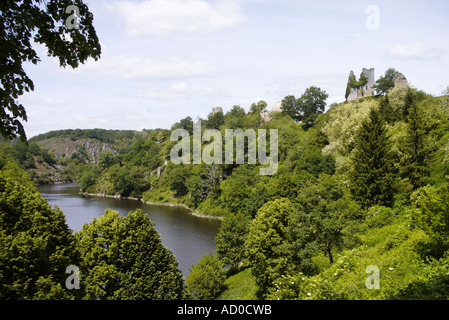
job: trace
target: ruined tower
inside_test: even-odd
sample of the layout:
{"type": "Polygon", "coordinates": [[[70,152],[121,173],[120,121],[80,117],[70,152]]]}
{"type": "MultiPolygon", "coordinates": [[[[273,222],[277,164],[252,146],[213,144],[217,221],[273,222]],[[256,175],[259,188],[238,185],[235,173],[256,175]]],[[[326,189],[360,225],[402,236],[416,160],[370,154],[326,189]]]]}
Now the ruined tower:
{"type": "Polygon", "coordinates": [[[362,73],[358,82],[353,71],[350,71],[346,95],[346,101],[354,101],[361,98],[374,95],[375,73],[375,69],[373,68],[367,69],[363,67],[362,73]]]}

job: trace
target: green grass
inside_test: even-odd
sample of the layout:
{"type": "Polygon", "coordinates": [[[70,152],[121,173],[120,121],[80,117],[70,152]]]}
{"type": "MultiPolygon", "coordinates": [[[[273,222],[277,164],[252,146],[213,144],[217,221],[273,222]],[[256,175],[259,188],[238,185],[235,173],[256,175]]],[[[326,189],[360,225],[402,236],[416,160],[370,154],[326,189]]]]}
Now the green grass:
{"type": "Polygon", "coordinates": [[[334,264],[327,267],[323,264],[323,269],[318,275],[304,278],[301,288],[300,299],[346,299],[350,300],[369,299],[391,299],[398,295],[407,285],[416,280],[424,273],[425,264],[417,249],[419,245],[427,240],[426,236],[421,230],[408,228],[406,219],[399,219],[390,225],[377,228],[371,228],[360,234],[360,245],[352,249],[343,250],[334,256],[335,260],[334,264]],[[366,268],[373,265],[380,269],[380,290],[368,290],[364,284],[368,276],[366,268]]]}
{"type": "Polygon", "coordinates": [[[238,273],[231,276],[225,281],[225,285],[222,291],[216,299],[217,300],[257,300],[256,291],[257,293],[257,286],[251,272],[251,268],[246,268],[238,273]]]}

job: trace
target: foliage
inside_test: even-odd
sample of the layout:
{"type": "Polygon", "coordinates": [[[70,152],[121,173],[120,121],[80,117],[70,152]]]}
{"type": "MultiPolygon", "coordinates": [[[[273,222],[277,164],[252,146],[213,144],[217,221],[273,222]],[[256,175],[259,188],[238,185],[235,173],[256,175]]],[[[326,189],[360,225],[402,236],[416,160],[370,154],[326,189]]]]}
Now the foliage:
{"type": "Polygon", "coordinates": [[[0,293],[1,299],[68,299],[73,298],[73,294],[61,286],[67,276],[65,272],[67,266],[79,263],[72,231],[68,228],[62,211],[57,208],[53,208],[41,197],[24,171],[11,160],[1,163],[0,178],[0,293]]]}
{"type": "Polygon", "coordinates": [[[351,186],[352,192],[356,200],[365,208],[375,205],[387,205],[391,204],[393,192],[392,187],[392,160],[390,152],[390,145],[385,122],[377,110],[371,109],[368,120],[362,122],[361,126],[357,134],[355,142],[355,151],[353,155],[353,171],[351,175],[351,186]]]}
{"type": "Polygon", "coordinates": [[[221,112],[217,112],[215,113],[210,113],[208,116],[207,123],[206,121],[206,126],[211,129],[220,129],[220,126],[224,124],[225,119],[223,113],[221,112]]]}
{"type": "Polygon", "coordinates": [[[257,184],[259,177],[258,172],[255,168],[248,165],[242,165],[235,169],[230,177],[221,183],[221,194],[225,205],[230,213],[246,212],[249,204],[249,196],[253,193],[255,185],[257,184]]]}
{"type": "Polygon", "coordinates": [[[375,89],[377,94],[384,95],[388,93],[388,91],[395,87],[395,79],[399,72],[393,68],[389,68],[385,73],[384,75],[379,78],[376,82],[374,86],[375,89]]]}
{"type": "Polygon", "coordinates": [[[22,141],[26,141],[26,135],[21,120],[27,121],[25,107],[16,100],[25,92],[34,91],[34,85],[23,69],[23,64],[28,61],[36,65],[40,60],[32,45],[33,42],[47,46],[49,56],[58,57],[60,66],[65,67],[69,64],[73,69],[91,57],[98,61],[101,51],[100,44],[93,26],[93,15],[82,1],[64,1],[48,0],[43,7],[40,1],[3,1],[0,6],[0,12],[2,12],[2,22],[0,30],[0,47],[2,48],[0,56],[0,64],[2,68],[0,74],[1,88],[0,92],[1,120],[0,134],[5,138],[12,139],[19,135],[22,141]],[[78,20],[79,27],[70,29],[64,23],[67,18],[65,11],[68,6],[73,4],[77,6],[81,15],[78,20]]]}
{"type": "Polygon", "coordinates": [[[419,189],[413,193],[411,198],[417,209],[417,210],[413,212],[413,220],[416,226],[425,231],[430,236],[431,242],[428,246],[428,250],[431,255],[438,258],[442,256],[449,248],[449,184],[447,183],[438,187],[428,186],[419,189]]]}
{"type": "Polygon", "coordinates": [[[245,256],[245,243],[247,235],[249,231],[249,217],[241,213],[233,214],[227,216],[222,223],[219,231],[216,237],[216,247],[218,258],[222,261],[225,266],[229,265],[232,270],[238,270],[240,264],[243,260],[245,256]]]}
{"type": "Polygon", "coordinates": [[[238,273],[230,276],[225,280],[224,284],[224,288],[219,294],[215,300],[257,300],[257,286],[253,277],[251,268],[247,267],[242,270],[238,273]]]}
{"type": "Polygon", "coordinates": [[[222,270],[223,267],[221,262],[216,255],[211,253],[212,254],[205,254],[198,263],[191,268],[186,280],[187,290],[188,294],[192,299],[199,300],[210,300],[214,299],[224,285],[225,277],[222,270]]]}
{"type": "Polygon", "coordinates": [[[292,258],[290,252],[284,250],[283,245],[289,240],[288,229],[290,221],[290,217],[296,210],[288,199],[278,199],[267,203],[260,208],[255,218],[251,224],[250,231],[247,238],[246,245],[248,260],[253,269],[252,271],[259,289],[258,296],[264,296],[272,285],[273,281],[289,271],[291,267],[292,258]]]}
{"type": "Polygon", "coordinates": [[[346,89],[345,95],[345,99],[347,99],[350,94],[351,90],[351,89],[355,89],[359,91],[363,91],[363,87],[368,83],[368,79],[364,73],[362,72],[358,81],[357,80],[355,76],[351,73],[350,77],[349,77],[346,89]]]}
{"type": "Polygon", "coordinates": [[[367,119],[372,108],[376,109],[378,105],[377,101],[371,97],[367,99],[348,102],[336,105],[327,112],[327,118],[325,119],[321,129],[326,136],[329,142],[323,149],[323,154],[335,157],[337,173],[345,173],[351,168],[352,164],[350,158],[355,145],[355,136],[362,122],[367,119]]]}
{"type": "Polygon", "coordinates": [[[416,92],[409,88],[405,97],[406,103],[405,107],[408,108],[406,114],[407,129],[405,138],[401,146],[402,155],[400,173],[403,178],[407,178],[415,188],[422,186],[425,178],[429,173],[429,162],[431,152],[434,151],[434,146],[426,129],[426,124],[423,112],[417,102],[416,92]]]}
{"type": "Polygon", "coordinates": [[[333,255],[334,250],[339,248],[343,241],[343,235],[348,236],[351,232],[350,226],[354,224],[357,220],[361,218],[361,212],[360,208],[354,201],[350,199],[349,192],[337,175],[331,176],[322,173],[318,182],[305,187],[299,195],[298,200],[301,210],[297,218],[297,222],[301,227],[294,227],[298,233],[302,233],[306,234],[308,238],[308,242],[315,242],[317,247],[328,256],[330,265],[334,262],[333,255]]]}
{"type": "Polygon", "coordinates": [[[290,116],[294,121],[303,121],[303,128],[306,130],[312,127],[316,118],[319,114],[324,112],[326,104],[325,101],[328,97],[327,93],[319,88],[314,86],[310,86],[312,87],[307,88],[300,98],[296,99],[295,96],[290,95],[285,97],[282,101],[282,113],[290,116]]]}
{"type": "MultiPolygon", "coordinates": [[[[269,123],[261,121],[260,114],[267,106],[263,101],[252,104],[248,113],[238,105],[225,114],[220,112],[202,121],[203,128],[231,129],[279,129],[279,161],[277,173],[271,176],[259,176],[259,166],[246,164],[247,149],[244,154],[245,164],[205,165],[175,165],[167,158],[173,145],[169,130],[118,131],[114,130],[63,130],[42,135],[27,146],[14,143],[1,149],[0,163],[10,163],[9,153],[38,180],[51,179],[46,173],[38,173],[43,165],[56,167],[68,177],[77,177],[84,192],[137,197],[152,202],[182,203],[202,214],[225,217],[216,240],[217,255],[209,256],[192,269],[191,297],[254,298],[257,290],[258,298],[279,299],[351,299],[444,298],[448,280],[443,270],[447,265],[448,239],[446,222],[447,178],[449,174],[449,109],[446,97],[437,98],[415,89],[403,86],[390,89],[385,95],[332,105],[326,113],[322,112],[322,104],[305,94],[299,99],[289,95],[284,99],[283,112],[271,114],[269,123]],[[45,137],[55,139],[96,139],[107,142],[115,151],[101,153],[97,163],[82,163],[83,159],[56,158],[47,150],[45,137]],[[379,267],[381,278],[380,290],[368,290],[365,285],[367,277],[366,268],[371,265],[379,267]],[[228,268],[224,290],[218,293],[223,283],[223,267],[228,268]],[[306,121],[306,103],[311,113],[312,121],[306,121]]],[[[97,220],[85,227],[95,239],[84,242],[81,262],[89,277],[83,280],[88,292],[81,292],[84,298],[119,299],[140,299],[152,289],[145,289],[148,280],[132,281],[131,273],[124,272],[121,251],[129,242],[144,247],[142,235],[126,231],[127,218],[108,213],[104,221],[97,220]],[[138,290],[143,282],[144,294],[138,290]]],[[[33,278],[36,289],[30,298],[72,298],[53,274],[44,274],[33,278]]],[[[129,267],[135,272],[142,266],[154,265],[138,254],[137,249],[128,257],[139,265],[129,267]]],[[[192,117],[186,117],[171,127],[193,131],[192,117]]],[[[134,230],[145,229],[148,222],[135,218],[134,230]]],[[[170,266],[174,265],[165,250],[156,249],[170,266]]],[[[142,270],[142,280],[152,277],[142,270]]],[[[173,297],[174,288],[165,297],[173,297]]],[[[176,275],[172,280],[181,286],[176,275]]],[[[82,148],[76,153],[82,155],[82,148]]]]}
{"type": "Polygon", "coordinates": [[[287,95],[282,101],[282,113],[287,115],[291,117],[294,121],[299,121],[301,118],[299,114],[299,107],[297,99],[292,95],[287,95]]]}
{"type": "Polygon", "coordinates": [[[325,91],[315,86],[311,86],[305,90],[305,91],[298,100],[299,110],[302,116],[303,125],[304,131],[312,127],[317,116],[325,111],[326,100],[329,96],[325,91]]]}
{"type": "Polygon", "coordinates": [[[449,276],[448,272],[449,268],[449,256],[447,253],[444,257],[438,260],[431,260],[430,264],[426,266],[424,274],[409,284],[392,297],[393,299],[408,300],[445,300],[449,299],[449,276]]]}
{"type": "Polygon", "coordinates": [[[180,197],[184,195],[188,192],[187,181],[190,175],[190,170],[187,168],[183,166],[177,166],[173,168],[172,168],[167,177],[170,188],[174,191],[176,196],[180,197]]]}
{"type": "Polygon", "coordinates": [[[267,107],[267,103],[264,101],[262,100],[256,103],[252,103],[250,107],[250,113],[259,114],[264,111],[265,111],[267,107]]]}
{"type": "Polygon", "coordinates": [[[89,224],[85,224],[82,230],[76,233],[77,242],[81,257],[80,271],[82,275],[81,280],[81,286],[84,292],[84,299],[104,300],[108,299],[141,300],[145,299],[162,300],[180,299],[184,297],[184,281],[176,260],[171,251],[162,245],[160,237],[149,218],[141,209],[129,213],[127,216],[121,216],[115,211],[108,209],[99,219],[95,219],[89,224]]]}

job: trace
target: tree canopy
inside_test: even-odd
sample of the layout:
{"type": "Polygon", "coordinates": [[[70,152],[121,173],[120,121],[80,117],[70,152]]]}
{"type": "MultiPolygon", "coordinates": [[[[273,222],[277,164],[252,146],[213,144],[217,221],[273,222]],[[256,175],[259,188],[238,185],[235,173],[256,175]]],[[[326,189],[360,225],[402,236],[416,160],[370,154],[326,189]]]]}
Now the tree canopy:
{"type": "Polygon", "coordinates": [[[76,68],[90,57],[96,60],[100,58],[101,47],[93,25],[93,15],[89,10],[88,6],[80,0],[72,1],[67,0],[25,1],[15,1],[10,0],[1,2],[0,7],[1,16],[0,31],[0,80],[1,84],[0,93],[0,134],[7,139],[12,139],[18,136],[25,142],[26,135],[21,121],[28,121],[25,107],[17,100],[23,93],[34,90],[33,81],[28,77],[23,68],[25,62],[36,64],[41,60],[33,48],[32,42],[45,45],[50,56],[59,58],[60,66],[76,68]],[[77,27],[69,28],[65,22],[71,16],[65,12],[70,5],[75,5],[79,10],[80,16],[77,20],[77,27]]]}

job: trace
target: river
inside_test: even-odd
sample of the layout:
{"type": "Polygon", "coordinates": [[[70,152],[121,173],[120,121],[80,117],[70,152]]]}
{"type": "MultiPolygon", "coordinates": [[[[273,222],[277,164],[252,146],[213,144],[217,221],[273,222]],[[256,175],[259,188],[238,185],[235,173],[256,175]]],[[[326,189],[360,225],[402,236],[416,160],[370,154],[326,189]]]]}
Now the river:
{"type": "Polygon", "coordinates": [[[185,208],[154,205],[145,204],[139,201],[98,197],[84,197],[79,194],[80,184],[73,183],[69,184],[45,185],[36,187],[43,197],[47,199],[49,204],[58,206],[64,213],[68,227],[75,231],[81,230],[84,223],[90,223],[93,219],[100,217],[109,207],[123,215],[139,208],[149,215],[161,237],[162,243],[172,251],[178,262],[183,275],[187,276],[192,265],[197,263],[204,254],[215,250],[215,237],[220,226],[221,221],[196,217],[188,213],[185,208]]]}

